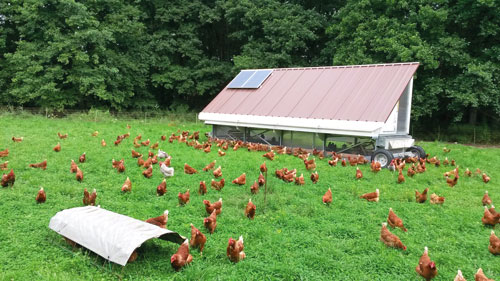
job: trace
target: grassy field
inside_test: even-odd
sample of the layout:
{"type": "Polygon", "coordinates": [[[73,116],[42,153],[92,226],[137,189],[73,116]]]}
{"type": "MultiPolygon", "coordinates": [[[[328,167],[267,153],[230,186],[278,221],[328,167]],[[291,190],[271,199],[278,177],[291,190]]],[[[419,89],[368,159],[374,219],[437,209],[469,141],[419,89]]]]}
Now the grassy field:
{"type": "MultiPolygon", "coordinates": [[[[161,142],[160,136],[183,130],[207,132],[211,129],[201,124],[154,120],[122,121],[110,118],[101,122],[93,122],[85,118],[48,119],[40,117],[5,115],[0,117],[0,151],[9,147],[10,155],[0,161],[7,161],[16,174],[16,182],[13,188],[0,188],[0,280],[115,280],[120,272],[125,279],[142,280],[347,280],[419,280],[415,269],[424,247],[428,246],[431,259],[436,262],[439,273],[435,280],[453,280],[458,268],[462,270],[466,279],[471,280],[480,266],[490,278],[500,279],[500,258],[490,254],[487,250],[491,228],[482,225],[483,208],[481,202],[484,191],[488,190],[493,201],[500,205],[500,150],[446,144],[452,151],[445,156],[442,143],[419,143],[432,156],[454,158],[461,169],[461,178],[454,188],[447,187],[443,173],[453,168],[428,166],[428,172],[406,179],[405,184],[396,184],[397,174],[384,170],[377,174],[372,173],[368,165],[361,166],[364,178],[355,181],[355,167],[330,167],[325,159],[318,162],[319,184],[312,184],[301,160],[292,156],[278,154],[274,161],[265,161],[270,171],[268,181],[271,192],[267,197],[267,206],[264,213],[264,192],[251,196],[250,186],[259,174],[259,166],[265,159],[260,152],[236,151],[228,150],[226,157],[219,157],[215,148],[208,154],[179,143],[161,142]],[[104,260],[92,253],[80,249],[72,252],[60,236],[48,228],[50,218],[63,209],[82,206],[83,188],[98,190],[97,203],[103,208],[142,220],[160,215],[167,208],[170,212],[167,228],[190,238],[190,222],[207,234],[207,243],[202,257],[197,250],[192,250],[193,263],[177,273],[170,267],[170,257],[179,247],[175,244],[156,239],[146,241],[139,250],[140,258],[123,269],[118,265],[102,267],[104,260]],[[131,159],[132,139],[139,134],[153,142],[160,141],[160,148],[173,156],[172,165],[176,170],[175,176],[167,180],[167,194],[161,197],[156,196],[156,187],[163,179],[157,165],[150,180],[143,177],[135,159],[131,159]],[[409,249],[405,251],[388,248],[379,240],[381,222],[385,222],[390,206],[403,221],[409,232],[391,229],[409,249]],[[227,183],[222,192],[211,189],[203,196],[196,194],[200,180],[210,181],[213,175],[200,170],[215,158],[220,165],[227,183]],[[215,234],[209,235],[201,223],[206,215],[202,199],[217,200],[223,197],[223,208],[215,234]],[[238,264],[231,263],[226,256],[227,240],[244,235],[247,258],[238,264]],[[285,167],[295,168],[307,178],[304,187],[285,183],[273,176],[275,170],[285,167]],[[426,187],[447,199],[444,205],[416,204],[414,197],[414,189],[422,191],[426,187]],[[85,151],[88,162],[79,164],[84,174],[83,183],[77,182],[74,174],[69,172],[71,159],[77,159],[85,151]],[[467,167],[472,170],[479,168],[492,177],[487,185],[479,177],[465,178],[462,173],[467,167]],[[257,213],[254,221],[244,218],[243,210],[249,198],[257,205],[257,213]],[[359,199],[359,195],[380,188],[380,202],[372,203],[359,199]],[[190,188],[191,200],[185,207],[178,207],[177,193],[190,188]],[[125,159],[126,173],[118,174],[111,166],[111,158],[125,159]],[[329,207],[322,204],[321,198],[329,186],[333,191],[333,204],[329,207]],[[48,196],[46,204],[35,204],[35,194],[43,186],[48,196]],[[247,173],[247,184],[242,187],[229,183],[243,172],[247,173]],[[127,175],[134,185],[131,193],[123,194],[120,189],[127,175]],[[42,162],[45,158],[48,162],[47,170],[28,168],[29,163],[42,162]],[[199,170],[199,174],[189,175],[183,173],[184,162],[199,170]],[[117,136],[128,132],[132,135],[118,146],[112,145],[117,136]],[[22,143],[12,143],[12,136],[25,137],[22,143]],[[57,132],[70,134],[66,140],[59,140],[57,132]],[[59,141],[62,147],[61,153],[51,150],[59,141]],[[99,144],[102,138],[109,144],[105,148],[99,144]],[[100,131],[98,137],[90,136],[94,130],[100,131]]],[[[147,153],[147,147],[136,149],[147,153]]]]}

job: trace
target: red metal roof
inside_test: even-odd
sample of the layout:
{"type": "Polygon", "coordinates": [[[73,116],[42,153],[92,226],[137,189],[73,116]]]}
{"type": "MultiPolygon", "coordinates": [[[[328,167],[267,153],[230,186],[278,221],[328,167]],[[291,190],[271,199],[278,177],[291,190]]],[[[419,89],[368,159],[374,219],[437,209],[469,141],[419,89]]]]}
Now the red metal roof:
{"type": "Polygon", "coordinates": [[[201,111],[207,113],[215,113],[249,115],[284,117],[311,118],[335,120],[366,121],[382,122],[386,121],[410,80],[418,67],[419,63],[398,63],[390,64],[296,68],[274,69],[272,73],[258,89],[231,89],[225,88],[201,111]]]}

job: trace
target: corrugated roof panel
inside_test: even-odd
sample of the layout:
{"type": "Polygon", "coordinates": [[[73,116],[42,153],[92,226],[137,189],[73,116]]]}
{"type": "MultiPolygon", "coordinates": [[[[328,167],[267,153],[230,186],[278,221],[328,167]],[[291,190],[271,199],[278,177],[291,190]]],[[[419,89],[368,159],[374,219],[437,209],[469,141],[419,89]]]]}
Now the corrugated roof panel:
{"type": "Polygon", "coordinates": [[[293,116],[294,111],[298,110],[297,107],[300,109],[303,105],[297,106],[305,95],[307,94],[311,87],[322,83],[318,80],[321,76],[322,70],[315,70],[313,71],[304,71],[300,78],[301,83],[295,84],[288,92],[285,98],[279,101],[273,109],[268,115],[282,117],[293,116]]]}
{"type": "MultiPolygon", "coordinates": [[[[268,93],[264,99],[260,102],[258,106],[254,108],[251,114],[253,115],[272,116],[270,113],[280,102],[286,102],[289,91],[294,87],[296,82],[300,84],[300,76],[303,74],[304,70],[287,70],[282,77],[277,83],[274,87],[273,91],[268,93]]],[[[274,79],[273,75],[269,79],[274,79]]],[[[264,84],[263,86],[260,88],[264,88],[264,84]]]]}
{"type": "Polygon", "coordinates": [[[253,95],[249,98],[241,101],[246,105],[244,107],[240,107],[237,114],[253,114],[254,110],[259,106],[261,102],[265,102],[267,97],[273,92],[274,92],[277,87],[276,86],[281,78],[283,77],[284,73],[279,71],[273,71],[273,73],[265,80],[263,84],[259,90],[259,94],[253,95]]]}
{"type": "Polygon", "coordinates": [[[384,93],[384,99],[386,99],[386,103],[382,100],[378,100],[373,104],[380,110],[371,112],[370,116],[374,116],[369,119],[387,120],[392,110],[397,102],[401,96],[406,86],[412,77],[416,70],[417,66],[411,68],[400,68],[397,73],[393,78],[391,88],[388,88],[384,93]]]}
{"type": "Polygon", "coordinates": [[[275,69],[272,75],[266,79],[259,89],[231,89],[225,88],[202,112],[224,113],[263,116],[273,116],[341,120],[351,120],[385,122],[417,68],[419,63],[401,63],[391,64],[302,68],[275,69]]]}
{"type": "MultiPolygon", "coordinates": [[[[361,80],[361,76],[355,74],[358,70],[357,68],[352,67],[346,68],[341,71],[338,79],[336,80],[334,85],[330,88],[328,93],[314,111],[311,110],[310,116],[311,118],[336,119],[337,113],[344,105],[349,98],[350,94],[355,87],[359,82],[361,80]]],[[[340,120],[347,120],[345,119],[337,119],[340,120]]]]}

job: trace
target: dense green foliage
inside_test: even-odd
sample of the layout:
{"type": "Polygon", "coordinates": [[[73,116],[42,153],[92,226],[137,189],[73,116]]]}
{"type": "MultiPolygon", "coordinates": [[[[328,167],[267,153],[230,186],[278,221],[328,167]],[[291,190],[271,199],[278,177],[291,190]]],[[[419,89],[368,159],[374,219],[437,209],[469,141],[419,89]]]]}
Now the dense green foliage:
{"type": "MultiPolygon", "coordinates": [[[[270,190],[265,208],[263,189],[256,195],[250,194],[250,185],[258,176],[263,153],[229,149],[224,157],[218,156],[216,146],[209,154],[181,143],[160,142],[160,135],[175,133],[179,130],[200,130],[202,137],[210,128],[192,123],[180,123],[174,120],[122,121],[111,118],[94,122],[92,116],[74,116],[63,119],[46,119],[40,117],[1,115],[0,151],[9,147],[10,155],[0,161],[7,161],[16,174],[14,188],[0,188],[0,249],[0,280],[117,280],[115,274],[123,274],[125,280],[319,280],[419,280],[415,269],[424,246],[428,246],[430,256],[440,272],[436,280],[452,280],[459,268],[469,281],[480,266],[490,278],[499,279],[498,258],[489,253],[487,248],[491,228],[482,225],[483,208],[481,199],[486,188],[495,204],[500,201],[498,149],[483,149],[457,145],[446,145],[452,151],[444,155],[442,143],[419,143],[432,155],[456,160],[461,170],[459,183],[453,189],[446,185],[443,173],[454,167],[428,165],[428,171],[407,179],[404,184],[396,184],[397,175],[385,169],[374,175],[367,165],[359,166],[365,176],[360,180],[355,179],[355,167],[329,167],[327,159],[317,160],[318,184],[312,184],[301,160],[290,155],[277,155],[274,161],[265,161],[269,169],[268,181],[270,190]],[[82,190],[97,188],[97,203],[103,208],[142,220],[159,215],[166,209],[170,211],[168,228],[186,236],[190,236],[190,222],[206,234],[201,222],[207,215],[201,200],[223,200],[223,209],[215,233],[207,236],[207,243],[202,257],[197,250],[192,250],[193,263],[176,274],[170,266],[170,256],[177,250],[177,245],[157,239],[147,241],[139,250],[139,259],[123,269],[115,265],[111,274],[103,259],[90,252],[80,249],[72,250],[59,235],[48,228],[50,218],[63,209],[82,206],[82,190]],[[156,196],[156,187],[163,179],[156,165],[151,179],[143,177],[135,159],[131,158],[132,138],[139,134],[161,144],[160,148],[172,155],[172,165],[176,170],[174,177],[167,179],[167,193],[161,197],[156,196]],[[379,241],[380,225],[386,218],[390,207],[403,219],[408,232],[391,229],[409,249],[405,251],[388,248],[379,241]],[[216,158],[227,184],[221,191],[210,189],[204,197],[196,193],[200,180],[210,181],[212,175],[200,169],[216,158]],[[238,264],[233,264],[225,257],[228,238],[244,235],[247,258],[238,264]],[[273,177],[274,170],[284,167],[295,168],[307,178],[303,187],[273,177]],[[447,199],[443,205],[417,204],[414,198],[414,189],[422,190],[426,187],[447,199]],[[77,159],[85,151],[88,161],[78,164],[84,173],[84,182],[76,182],[74,174],[69,172],[71,159],[77,159]],[[491,176],[491,182],[484,184],[477,175],[470,178],[462,176],[466,166],[472,170],[479,168],[491,176]],[[255,220],[251,221],[244,216],[243,209],[250,197],[257,207],[255,220]],[[371,192],[380,188],[381,196],[378,204],[359,199],[360,194],[371,192]],[[191,192],[190,202],[184,207],[178,206],[177,194],[189,188],[191,192]],[[125,160],[126,171],[119,175],[111,166],[112,158],[125,160]],[[321,197],[329,186],[333,191],[333,204],[328,207],[322,204],[321,197]],[[34,197],[41,186],[47,193],[47,203],[37,205],[34,197]],[[247,173],[247,184],[242,187],[229,183],[243,172],[247,173]],[[132,180],[132,192],[124,194],[119,190],[127,176],[132,180]],[[45,158],[49,162],[45,171],[28,167],[28,163],[42,162],[45,158]],[[118,146],[111,145],[116,136],[128,132],[132,134],[118,146]],[[199,170],[199,174],[189,175],[183,173],[184,162],[199,170]],[[21,143],[12,143],[11,136],[25,137],[21,143]],[[70,135],[62,141],[56,136],[58,131],[70,135]],[[62,148],[58,153],[51,150],[60,141],[62,148]],[[100,139],[105,139],[109,146],[101,147],[100,139]],[[99,137],[90,136],[95,129],[99,131],[99,137]]],[[[143,147],[135,149],[146,154],[149,148],[143,147]]]]}
{"type": "Polygon", "coordinates": [[[492,124],[500,119],[500,1],[496,0],[385,1],[381,0],[294,1],[264,0],[161,1],[157,0],[135,1],[114,0],[78,1],[28,0],[28,1],[0,1],[0,104],[48,107],[56,109],[99,107],[117,109],[172,107],[189,107],[198,110],[208,103],[241,68],[257,68],[309,66],[418,61],[422,64],[415,79],[412,117],[417,125],[429,125],[428,120],[439,118],[444,124],[462,122],[492,124]]]}

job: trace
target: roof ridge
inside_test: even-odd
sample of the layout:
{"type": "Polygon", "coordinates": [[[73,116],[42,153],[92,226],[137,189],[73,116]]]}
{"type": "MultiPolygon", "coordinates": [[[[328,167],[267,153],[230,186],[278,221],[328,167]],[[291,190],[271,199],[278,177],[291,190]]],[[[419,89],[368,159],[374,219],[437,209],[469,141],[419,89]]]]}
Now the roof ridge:
{"type": "Polygon", "coordinates": [[[417,62],[403,62],[401,63],[390,63],[370,64],[350,65],[328,66],[303,67],[299,67],[279,68],[273,68],[251,69],[242,69],[239,71],[267,70],[279,71],[298,70],[307,70],[328,69],[347,68],[368,67],[377,67],[390,66],[411,65],[418,65],[421,63],[417,62]]]}

